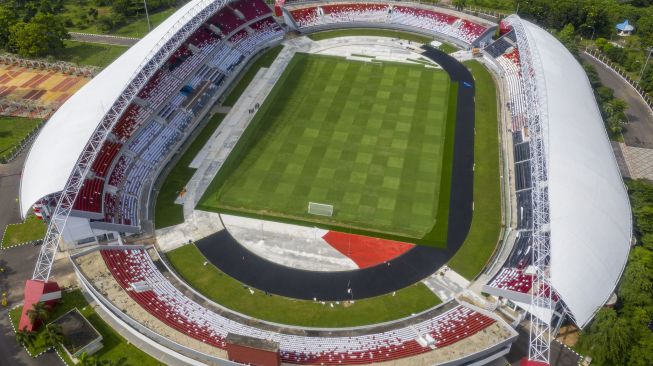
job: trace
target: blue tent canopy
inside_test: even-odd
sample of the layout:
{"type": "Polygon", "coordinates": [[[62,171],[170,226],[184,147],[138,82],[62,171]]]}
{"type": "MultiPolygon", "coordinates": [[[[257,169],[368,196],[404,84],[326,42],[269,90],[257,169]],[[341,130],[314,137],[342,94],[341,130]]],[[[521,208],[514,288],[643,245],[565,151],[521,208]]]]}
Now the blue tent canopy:
{"type": "Polygon", "coordinates": [[[630,25],[628,20],[623,21],[625,22],[616,25],[616,28],[620,31],[633,31],[634,29],[634,28],[631,24],[630,25]]]}

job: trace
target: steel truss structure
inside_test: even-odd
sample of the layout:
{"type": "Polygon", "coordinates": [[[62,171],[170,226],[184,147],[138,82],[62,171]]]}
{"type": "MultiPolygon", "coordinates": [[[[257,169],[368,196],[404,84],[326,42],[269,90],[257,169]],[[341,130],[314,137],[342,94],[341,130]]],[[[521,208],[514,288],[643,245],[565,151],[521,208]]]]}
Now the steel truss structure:
{"type": "Polygon", "coordinates": [[[548,121],[546,93],[544,79],[541,73],[542,68],[536,45],[529,41],[524,27],[519,17],[513,15],[505,19],[516,32],[518,48],[520,54],[521,78],[529,107],[526,112],[528,121],[531,161],[531,172],[533,187],[531,192],[533,215],[532,242],[532,263],[536,270],[532,285],[530,313],[530,335],[529,360],[541,362],[548,364],[550,356],[551,326],[551,319],[553,312],[553,289],[550,282],[549,262],[550,258],[550,225],[549,210],[547,156],[548,148],[548,121]]]}
{"type": "Polygon", "coordinates": [[[105,114],[98,126],[87,143],[74,168],[62,192],[58,193],[57,204],[52,214],[44,240],[37,260],[32,279],[46,282],[49,278],[54,260],[63,231],[79,191],[99,150],[114,126],[119,120],[127,107],[154,74],[183,42],[216,12],[232,0],[200,0],[187,11],[152,48],[152,50],[138,68],[121,94],[105,114]]]}

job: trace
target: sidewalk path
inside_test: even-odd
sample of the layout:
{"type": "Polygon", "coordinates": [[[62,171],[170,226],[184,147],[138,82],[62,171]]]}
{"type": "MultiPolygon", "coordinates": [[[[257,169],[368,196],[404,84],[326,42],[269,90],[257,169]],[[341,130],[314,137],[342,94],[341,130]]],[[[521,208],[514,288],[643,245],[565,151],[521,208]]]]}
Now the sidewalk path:
{"type": "Polygon", "coordinates": [[[105,44],[119,46],[132,46],[140,40],[139,38],[127,37],[116,36],[110,35],[102,35],[86,33],[69,32],[72,40],[81,42],[92,43],[105,44]]]}

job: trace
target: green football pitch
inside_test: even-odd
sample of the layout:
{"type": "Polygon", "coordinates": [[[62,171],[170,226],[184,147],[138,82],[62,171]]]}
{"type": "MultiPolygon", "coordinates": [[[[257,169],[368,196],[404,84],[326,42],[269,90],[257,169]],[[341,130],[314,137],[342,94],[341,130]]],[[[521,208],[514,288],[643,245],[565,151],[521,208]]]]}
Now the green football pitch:
{"type": "Polygon", "coordinates": [[[412,242],[420,244],[442,245],[446,242],[455,114],[455,99],[457,86],[444,71],[419,65],[387,62],[380,63],[353,61],[339,57],[296,54],[198,204],[199,209],[300,224],[412,242]],[[308,202],[334,205],[333,217],[327,217],[308,214],[308,202]]]}

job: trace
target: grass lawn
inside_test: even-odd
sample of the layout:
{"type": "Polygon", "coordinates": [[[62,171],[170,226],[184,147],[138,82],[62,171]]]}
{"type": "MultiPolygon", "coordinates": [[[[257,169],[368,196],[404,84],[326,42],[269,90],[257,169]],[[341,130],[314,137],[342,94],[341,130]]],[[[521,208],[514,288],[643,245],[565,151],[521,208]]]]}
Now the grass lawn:
{"type": "Polygon", "coordinates": [[[319,302],[296,300],[278,296],[269,296],[258,290],[252,295],[241,283],[225,274],[212,265],[197,266],[206,260],[193,243],[166,253],[168,259],[178,273],[194,288],[212,300],[235,311],[263,320],[292,325],[316,327],[340,327],[366,325],[398,319],[431,308],[441,302],[422,282],[397,291],[395,297],[390,294],[368,299],[358,300],[346,308],[343,302],[332,307],[328,304],[323,305],[319,302]]]}
{"type": "Polygon", "coordinates": [[[226,99],[222,104],[226,106],[233,106],[253,79],[260,68],[268,68],[274,61],[283,48],[283,45],[278,45],[267,50],[257,59],[254,62],[247,70],[238,82],[236,86],[232,89],[226,99]]]}
{"type": "Polygon", "coordinates": [[[442,43],[438,48],[440,50],[448,54],[450,54],[459,50],[459,49],[452,45],[446,43],[442,43]]]}
{"type": "MultiPolygon", "coordinates": [[[[80,7],[75,1],[69,1],[66,5],[66,11],[63,15],[68,17],[74,25],[68,28],[69,31],[76,32],[98,34],[108,34],[129,37],[141,38],[149,32],[146,18],[144,14],[136,18],[128,19],[127,24],[115,29],[107,32],[99,28],[95,21],[85,22],[79,20],[87,17],[87,7],[80,7]]],[[[175,7],[150,13],[151,28],[153,29],[161,23],[178,9],[175,7]]],[[[101,6],[96,8],[100,15],[107,15],[112,12],[111,7],[101,6]]],[[[89,8],[95,6],[87,6],[89,8]]]]}
{"type": "Polygon", "coordinates": [[[0,116],[0,161],[5,158],[8,158],[11,154],[14,148],[18,146],[24,139],[42,123],[43,120],[17,117],[0,116]]]}
{"type": "Polygon", "coordinates": [[[44,222],[33,215],[27,217],[24,223],[7,225],[1,243],[2,248],[7,248],[28,242],[44,238],[47,230],[47,226],[44,222]]]}
{"type": "Polygon", "coordinates": [[[474,183],[474,209],[471,227],[467,237],[461,248],[450,261],[448,265],[457,272],[466,278],[471,280],[477,275],[487,262],[495,249],[499,235],[501,223],[501,210],[499,148],[496,101],[496,91],[494,82],[489,72],[478,61],[470,61],[465,63],[471,70],[476,82],[475,136],[474,156],[475,160],[474,183]]]}
{"type": "Polygon", "coordinates": [[[445,152],[447,126],[456,123],[448,111],[451,91],[449,76],[444,71],[413,64],[350,61],[340,57],[297,54],[291,61],[243,136],[200,201],[198,208],[210,211],[226,212],[311,225],[431,245],[445,245],[448,213],[448,194],[440,195],[442,182],[450,182],[450,169],[443,169],[443,161],[453,159],[449,151],[445,152]],[[309,201],[335,205],[332,218],[308,214],[307,208],[309,201]]]}
{"type": "Polygon", "coordinates": [[[333,38],[351,36],[374,36],[395,38],[399,38],[416,42],[427,44],[431,42],[434,38],[412,33],[399,31],[379,29],[357,28],[352,29],[348,29],[324,31],[315,33],[308,35],[309,38],[316,41],[333,38]]]}
{"type": "MultiPolygon", "coordinates": [[[[121,36],[141,38],[149,32],[146,18],[145,18],[144,14],[141,18],[129,21],[128,24],[110,32],[110,34],[121,36]]],[[[149,16],[152,30],[176,11],[179,10],[176,8],[171,8],[152,13],[149,16]]]]}
{"type": "MultiPolygon", "coordinates": [[[[93,355],[99,361],[116,361],[123,357],[127,358],[127,364],[132,365],[146,366],[155,365],[163,365],[155,359],[151,357],[133,345],[130,344],[110,327],[107,323],[105,323],[87,302],[79,289],[71,292],[64,292],[63,297],[50,316],[50,320],[54,320],[70,310],[76,307],[80,312],[95,328],[103,337],[103,348],[93,355]]],[[[38,333],[35,341],[33,345],[28,348],[33,355],[39,354],[47,348],[44,337],[44,327],[42,327],[38,333]]],[[[22,307],[18,307],[10,310],[10,316],[15,328],[18,328],[18,323],[22,309],[22,307]]],[[[60,352],[62,355],[66,352],[60,352]]]]}
{"type": "Polygon", "coordinates": [[[189,167],[189,165],[217,128],[225,116],[221,114],[215,114],[210,120],[193,142],[189,145],[187,149],[177,162],[165,179],[158,194],[155,209],[155,228],[157,229],[174,225],[179,224],[183,222],[183,206],[174,203],[179,193],[186,185],[196,170],[189,167]]]}
{"type": "Polygon", "coordinates": [[[86,43],[68,40],[64,42],[66,47],[58,54],[58,59],[65,61],[72,62],[81,65],[88,65],[92,66],[105,67],[119,57],[123,53],[128,50],[128,47],[110,45],[86,43]]]}

